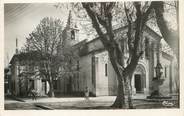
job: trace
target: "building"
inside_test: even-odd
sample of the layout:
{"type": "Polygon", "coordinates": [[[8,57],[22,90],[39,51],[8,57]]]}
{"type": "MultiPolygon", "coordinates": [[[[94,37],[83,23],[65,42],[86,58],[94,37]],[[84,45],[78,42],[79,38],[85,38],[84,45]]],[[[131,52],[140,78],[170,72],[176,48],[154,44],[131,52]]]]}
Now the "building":
{"type": "MultiPolygon", "coordinates": [[[[167,96],[173,94],[171,93],[176,92],[176,86],[175,79],[176,75],[175,64],[175,60],[173,56],[161,50],[160,39],[161,41],[161,36],[160,36],[148,27],[146,27],[143,34],[144,41],[143,43],[143,47],[140,49],[145,49],[145,52],[140,59],[133,75],[132,81],[133,93],[135,95],[141,94],[145,96],[146,96],[150,95],[154,88],[153,79],[156,75],[155,72],[155,68],[157,64],[158,56],[159,54],[159,57],[161,64],[163,68],[163,72],[162,79],[164,80],[162,85],[160,85],[160,91],[163,95],[167,96]]],[[[116,74],[112,66],[108,56],[108,53],[104,48],[99,38],[97,38],[85,43],[83,47],[83,53],[80,59],[79,66],[81,67],[80,70],[80,87],[79,87],[83,92],[87,86],[90,90],[91,94],[95,96],[116,95],[117,91],[117,81],[116,74]]],[[[120,33],[125,34],[127,28],[123,27],[121,28],[116,29],[118,30],[114,30],[117,35],[120,33]]],[[[73,89],[75,89],[75,87],[73,84],[73,89]]]]}
{"type": "Polygon", "coordinates": [[[4,91],[5,95],[10,95],[11,83],[10,85],[11,73],[10,68],[8,65],[6,68],[5,66],[4,73],[4,91]]]}
{"type": "Polygon", "coordinates": [[[11,81],[10,79],[11,87],[11,94],[17,96],[27,96],[31,90],[32,89],[36,89],[39,93],[40,96],[45,96],[48,91],[47,87],[45,87],[49,85],[48,84],[44,78],[39,77],[38,67],[39,59],[40,58],[38,53],[36,52],[30,52],[28,53],[18,53],[14,55],[10,62],[11,66],[11,81]]]}
{"type": "MultiPolygon", "coordinates": [[[[85,40],[79,42],[78,30],[75,25],[72,24],[71,18],[71,14],[70,12],[66,27],[64,31],[65,33],[64,37],[67,41],[67,43],[73,46],[78,50],[79,50],[80,58],[78,65],[80,73],[73,78],[70,77],[66,78],[61,78],[54,80],[54,90],[57,95],[63,96],[68,95],[79,96],[83,96],[86,87],[88,87],[90,92],[90,96],[109,96],[117,94],[117,81],[116,74],[112,66],[108,56],[108,52],[104,48],[99,37],[89,41],[85,40]]],[[[160,43],[162,37],[155,32],[150,28],[147,25],[144,30],[143,35],[142,47],[141,49],[145,51],[141,57],[132,78],[133,96],[139,95],[148,96],[154,91],[154,87],[158,85],[153,84],[153,78],[156,76],[155,69],[158,60],[158,58],[163,68],[163,72],[162,76],[163,82],[160,86],[160,91],[163,95],[167,96],[171,95],[176,92],[177,87],[176,78],[177,73],[175,69],[176,65],[176,60],[173,54],[170,54],[162,50],[162,46],[160,43]]],[[[12,90],[12,94],[17,95],[21,95],[27,93],[31,87],[37,90],[40,96],[47,95],[49,88],[47,81],[41,78],[36,78],[36,72],[33,78],[28,76],[26,80],[20,80],[25,75],[20,72],[26,72],[25,70],[30,73],[37,71],[36,60],[30,60],[31,55],[37,56],[36,53],[27,53],[25,54],[15,54],[12,59],[10,63],[12,64],[12,75],[11,80],[12,90]],[[35,65],[28,65],[33,63],[34,61],[35,65]]],[[[117,39],[125,35],[127,30],[126,26],[114,30],[116,40],[117,39]]],[[[125,55],[128,59],[128,51],[125,45],[125,55]]],[[[126,46],[127,39],[125,36],[124,41],[126,46]]]]}

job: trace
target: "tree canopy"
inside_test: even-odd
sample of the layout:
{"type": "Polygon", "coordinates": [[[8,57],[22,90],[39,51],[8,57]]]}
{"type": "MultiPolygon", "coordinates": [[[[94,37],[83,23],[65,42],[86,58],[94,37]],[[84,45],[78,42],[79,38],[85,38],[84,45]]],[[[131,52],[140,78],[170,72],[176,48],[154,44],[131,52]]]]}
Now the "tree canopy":
{"type": "Polygon", "coordinates": [[[36,59],[38,60],[37,64],[39,68],[39,73],[42,78],[47,80],[50,86],[50,96],[54,97],[53,84],[53,80],[57,80],[57,79],[62,77],[71,76],[76,73],[78,73],[77,68],[77,64],[78,56],[75,52],[71,46],[67,46],[70,44],[66,44],[66,36],[69,36],[66,32],[62,22],[58,19],[55,19],[46,17],[41,20],[39,25],[37,26],[33,32],[28,35],[30,36],[26,38],[25,52],[27,52],[36,51],[40,58],[36,59]]]}

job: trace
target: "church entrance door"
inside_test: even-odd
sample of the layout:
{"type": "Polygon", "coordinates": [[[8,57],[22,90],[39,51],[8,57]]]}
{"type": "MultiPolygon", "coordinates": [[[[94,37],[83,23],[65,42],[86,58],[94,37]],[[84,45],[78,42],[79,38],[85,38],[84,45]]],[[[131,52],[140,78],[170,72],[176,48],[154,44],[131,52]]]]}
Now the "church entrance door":
{"type": "Polygon", "coordinates": [[[141,75],[139,74],[135,74],[135,85],[136,93],[141,93],[142,91],[142,87],[141,84],[142,86],[141,75]]]}

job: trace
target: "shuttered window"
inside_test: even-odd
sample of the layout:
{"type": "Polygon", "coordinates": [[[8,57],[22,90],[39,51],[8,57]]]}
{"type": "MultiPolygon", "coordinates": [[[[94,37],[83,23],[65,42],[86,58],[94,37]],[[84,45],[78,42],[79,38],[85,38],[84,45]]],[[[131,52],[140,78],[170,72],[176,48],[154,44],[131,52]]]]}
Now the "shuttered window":
{"type": "Polygon", "coordinates": [[[108,71],[107,66],[107,62],[105,65],[105,76],[109,76],[108,75],[107,69],[108,71]]]}

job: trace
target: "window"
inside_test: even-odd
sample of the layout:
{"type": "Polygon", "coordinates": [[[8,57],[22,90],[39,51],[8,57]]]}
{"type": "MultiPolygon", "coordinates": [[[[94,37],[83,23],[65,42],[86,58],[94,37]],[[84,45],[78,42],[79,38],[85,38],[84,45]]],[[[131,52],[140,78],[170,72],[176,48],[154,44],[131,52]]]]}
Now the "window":
{"type": "Polygon", "coordinates": [[[71,32],[71,39],[74,40],[75,40],[75,31],[73,29],[71,32]]]}
{"type": "Polygon", "coordinates": [[[150,53],[149,48],[149,42],[148,38],[145,38],[145,56],[148,60],[149,58],[149,51],[150,53]]]}
{"type": "Polygon", "coordinates": [[[167,65],[165,68],[165,78],[167,78],[167,65]]]}
{"type": "Polygon", "coordinates": [[[18,76],[20,72],[20,66],[16,66],[17,74],[18,76]]]}
{"type": "Polygon", "coordinates": [[[57,80],[53,80],[53,86],[54,90],[57,90],[57,80]]]}
{"type": "Polygon", "coordinates": [[[105,65],[105,76],[107,76],[107,62],[105,65]]]}
{"type": "Polygon", "coordinates": [[[79,66],[79,60],[77,60],[77,70],[78,72],[80,67],[79,66]]]}
{"type": "Polygon", "coordinates": [[[92,84],[96,83],[95,82],[95,76],[96,74],[95,69],[96,71],[95,66],[95,56],[92,56],[92,84]]]}

